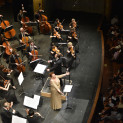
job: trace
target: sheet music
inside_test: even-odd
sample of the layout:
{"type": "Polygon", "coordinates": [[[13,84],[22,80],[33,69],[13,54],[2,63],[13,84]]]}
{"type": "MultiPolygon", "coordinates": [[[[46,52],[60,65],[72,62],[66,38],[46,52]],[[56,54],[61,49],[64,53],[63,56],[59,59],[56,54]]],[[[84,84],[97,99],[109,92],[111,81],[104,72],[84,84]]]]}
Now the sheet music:
{"type": "Polygon", "coordinates": [[[34,70],[34,72],[42,74],[44,74],[44,72],[47,67],[46,65],[41,64],[37,64],[37,65],[34,70]]]}
{"type": "Polygon", "coordinates": [[[23,118],[13,115],[12,116],[12,123],[27,123],[27,119],[23,118]]]}
{"type": "Polygon", "coordinates": [[[40,96],[36,95],[34,95],[34,98],[33,98],[26,96],[25,95],[23,104],[24,105],[31,108],[36,109],[37,109],[37,108],[39,104],[40,96]]]}
{"type": "Polygon", "coordinates": [[[71,90],[73,86],[74,85],[65,85],[63,92],[71,92],[71,90]]]}
{"type": "Polygon", "coordinates": [[[21,72],[18,77],[19,86],[20,85],[21,85],[24,79],[23,74],[22,72],[21,72]]]}

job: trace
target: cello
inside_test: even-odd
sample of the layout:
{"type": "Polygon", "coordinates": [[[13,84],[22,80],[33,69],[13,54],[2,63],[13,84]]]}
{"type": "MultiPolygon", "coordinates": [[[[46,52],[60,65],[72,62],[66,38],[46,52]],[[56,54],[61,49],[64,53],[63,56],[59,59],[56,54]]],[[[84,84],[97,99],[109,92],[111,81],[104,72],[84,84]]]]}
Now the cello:
{"type": "Polygon", "coordinates": [[[12,54],[14,55],[15,64],[17,65],[17,70],[20,72],[25,72],[25,66],[24,66],[21,58],[17,56],[16,51],[15,53],[15,49],[12,54]]]}
{"type": "Polygon", "coordinates": [[[3,16],[1,15],[0,14],[1,24],[2,29],[4,29],[4,36],[8,39],[10,39],[14,37],[16,33],[16,32],[13,28],[8,31],[5,31],[5,29],[10,27],[11,26],[9,22],[10,21],[4,20],[3,21],[3,16]]]}
{"type": "Polygon", "coordinates": [[[3,46],[5,49],[5,53],[10,56],[12,54],[12,50],[13,50],[11,47],[9,42],[8,41],[4,41],[2,45],[1,44],[0,46],[3,46]]]}
{"type": "Polygon", "coordinates": [[[46,16],[42,14],[41,15],[42,10],[40,10],[41,6],[40,8],[41,4],[39,4],[39,12],[38,10],[39,16],[39,20],[40,32],[44,34],[48,34],[51,30],[51,26],[49,22],[46,20],[48,20],[47,16],[46,16]]]}
{"type": "Polygon", "coordinates": [[[31,34],[32,34],[33,30],[32,27],[27,25],[26,23],[30,22],[30,21],[29,17],[25,16],[26,10],[25,12],[24,7],[22,3],[22,12],[23,16],[21,20],[22,25],[25,31],[26,29],[28,33],[31,34]]]}

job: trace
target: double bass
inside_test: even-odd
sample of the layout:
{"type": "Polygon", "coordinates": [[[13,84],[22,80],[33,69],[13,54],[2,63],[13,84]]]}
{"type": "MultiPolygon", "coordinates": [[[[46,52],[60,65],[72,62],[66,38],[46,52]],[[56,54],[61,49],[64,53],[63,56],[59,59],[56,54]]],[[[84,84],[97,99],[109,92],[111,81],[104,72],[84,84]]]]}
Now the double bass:
{"type": "Polygon", "coordinates": [[[47,16],[46,16],[42,14],[41,15],[42,10],[40,10],[41,6],[40,8],[41,4],[39,4],[39,12],[38,10],[39,16],[39,20],[40,32],[44,34],[48,34],[51,30],[51,26],[49,22],[48,23],[48,19],[47,16]]]}
{"type": "Polygon", "coordinates": [[[11,26],[13,25],[10,25],[9,21],[5,20],[3,20],[3,16],[1,15],[0,14],[1,24],[2,29],[4,29],[4,36],[8,39],[10,39],[14,37],[16,33],[16,32],[13,28],[8,31],[5,31],[5,29],[10,27],[11,26]]]}
{"type": "Polygon", "coordinates": [[[22,25],[24,29],[25,30],[30,34],[32,34],[33,30],[32,27],[27,25],[26,23],[29,23],[30,21],[29,17],[25,16],[26,12],[24,9],[23,4],[22,5],[22,13],[23,15],[21,21],[22,25]]]}

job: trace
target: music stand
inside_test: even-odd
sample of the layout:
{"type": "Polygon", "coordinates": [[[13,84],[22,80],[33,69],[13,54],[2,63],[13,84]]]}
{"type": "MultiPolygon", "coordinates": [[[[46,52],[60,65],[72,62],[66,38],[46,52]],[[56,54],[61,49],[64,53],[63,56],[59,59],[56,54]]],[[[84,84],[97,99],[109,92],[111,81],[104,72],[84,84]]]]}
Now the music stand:
{"type": "Polygon", "coordinates": [[[12,123],[27,123],[27,119],[13,115],[12,116],[12,123]]]}
{"type": "MultiPolygon", "coordinates": [[[[35,73],[40,73],[38,74],[44,75],[45,71],[47,67],[47,65],[39,64],[38,63],[34,70],[35,73]]],[[[44,85],[43,76],[41,76],[42,80],[42,84],[44,85]]]]}
{"type": "Polygon", "coordinates": [[[27,22],[26,25],[31,26],[37,26],[37,22],[27,22]]]}
{"type": "Polygon", "coordinates": [[[11,31],[9,30],[13,29],[13,25],[11,25],[7,27],[6,28],[4,31],[4,32],[11,31]]]}
{"type": "Polygon", "coordinates": [[[23,49],[25,49],[26,45],[22,45],[18,47],[16,47],[17,51],[19,51],[23,49]]]}
{"type": "Polygon", "coordinates": [[[18,80],[20,87],[21,85],[22,91],[19,95],[20,96],[23,94],[25,94],[22,84],[24,80],[24,77],[22,72],[21,72],[18,77],[18,80]]]}
{"type": "Polygon", "coordinates": [[[68,97],[68,93],[71,92],[73,85],[65,85],[63,92],[67,93],[67,101],[66,99],[67,103],[66,109],[71,109],[73,108],[69,106],[68,97]]]}
{"type": "Polygon", "coordinates": [[[30,108],[37,109],[39,104],[40,98],[40,96],[38,95],[34,95],[34,97],[33,98],[26,96],[25,95],[23,105],[29,107],[30,108]]]}

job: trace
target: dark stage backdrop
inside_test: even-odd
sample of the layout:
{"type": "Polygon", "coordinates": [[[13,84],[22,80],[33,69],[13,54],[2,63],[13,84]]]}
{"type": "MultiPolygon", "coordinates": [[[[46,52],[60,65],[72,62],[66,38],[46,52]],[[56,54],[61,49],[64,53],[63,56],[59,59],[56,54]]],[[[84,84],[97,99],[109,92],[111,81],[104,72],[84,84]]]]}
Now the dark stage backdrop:
{"type": "Polygon", "coordinates": [[[24,8],[27,12],[27,14],[31,21],[32,19],[33,21],[33,0],[13,0],[13,10],[14,16],[14,20],[17,21],[17,14],[18,14],[20,9],[22,8],[21,5],[22,4],[24,4],[24,8]]]}

